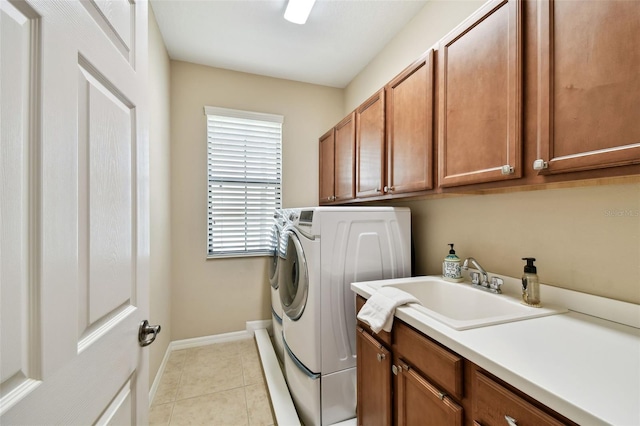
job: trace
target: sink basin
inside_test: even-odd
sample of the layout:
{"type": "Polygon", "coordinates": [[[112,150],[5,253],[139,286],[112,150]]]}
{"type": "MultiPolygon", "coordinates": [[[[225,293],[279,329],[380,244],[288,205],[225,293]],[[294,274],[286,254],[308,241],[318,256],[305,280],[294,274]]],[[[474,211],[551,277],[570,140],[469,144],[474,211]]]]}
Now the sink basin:
{"type": "Polygon", "coordinates": [[[384,280],[371,283],[371,287],[378,288],[385,286],[395,287],[412,295],[418,299],[421,304],[411,303],[411,307],[457,330],[462,330],[527,319],[567,312],[567,309],[550,306],[544,306],[540,308],[530,307],[522,304],[519,299],[503,294],[493,294],[476,289],[465,283],[452,283],[437,277],[414,277],[404,279],[384,280]]]}

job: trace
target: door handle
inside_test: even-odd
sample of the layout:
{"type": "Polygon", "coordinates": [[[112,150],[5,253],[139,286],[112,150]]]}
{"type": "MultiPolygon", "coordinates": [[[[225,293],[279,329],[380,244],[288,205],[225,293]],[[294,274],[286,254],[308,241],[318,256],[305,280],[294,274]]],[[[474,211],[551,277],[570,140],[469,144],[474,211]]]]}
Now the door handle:
{"type": "Polygon", "coordinates": [[[138,337],[139,342],[140,346],[144,347],[149,345],[154,342],[154,341],[161,330],[161,325],[150,326],[148,320],[145,320],[140,323],[138,337]]]}

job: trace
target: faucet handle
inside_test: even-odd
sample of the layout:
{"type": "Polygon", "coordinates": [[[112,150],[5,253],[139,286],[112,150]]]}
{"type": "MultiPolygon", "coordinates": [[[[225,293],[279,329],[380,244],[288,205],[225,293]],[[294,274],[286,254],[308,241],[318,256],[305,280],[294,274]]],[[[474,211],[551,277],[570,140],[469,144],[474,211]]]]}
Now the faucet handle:
{"type": "Polygon", "coordinates": [[[480,274],[477,272],[473,272],[469,275],[471,275],[471,280],[472,284],[480,284],[480,274]]]}
{"type": "Polygon", "coordinates": [[[496,277],[492,277],[491,279],[490,288],[494,290],[496,290],[497,293],[501,293],[501,287],[504,283],[504,280],[501,278],[496,277]]]}

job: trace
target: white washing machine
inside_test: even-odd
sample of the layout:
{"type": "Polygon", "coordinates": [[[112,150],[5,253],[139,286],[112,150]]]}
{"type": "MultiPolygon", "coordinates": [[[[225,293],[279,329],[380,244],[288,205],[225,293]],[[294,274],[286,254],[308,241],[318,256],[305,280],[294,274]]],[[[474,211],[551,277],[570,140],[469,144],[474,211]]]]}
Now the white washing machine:
{"type": "Polygon", "coordinates": [[[328,425],[355,417],[356,399],[356,327],[355,296],[349,286],[353,282],[410,276],[411,266],[410,235],[410,211],[406,208],[376,207],[316,207],[292,210],[290,223],[284,229],[286,244],[284,255],[279,264],[280,280],[279,294],[284,308],[283,323],[285,354],[285,369],[290,391],[299,414],[305,425],[328,425]]]}
{"type": "Polygon", "coordinates": [[[272,243],[274,247],[269,266],[269,279],[271,295],[271,304],[274,347],[276,354],[283,363],[284,361],[283,329],[282,325],[283,309],[279,294],[280,278],[280,260],[284,255],[283,251],[285,243],[284,236],[284,229],[287,222],[288,211],[277,209],[274,214],[274,224],[272,228],[272,243]]]}

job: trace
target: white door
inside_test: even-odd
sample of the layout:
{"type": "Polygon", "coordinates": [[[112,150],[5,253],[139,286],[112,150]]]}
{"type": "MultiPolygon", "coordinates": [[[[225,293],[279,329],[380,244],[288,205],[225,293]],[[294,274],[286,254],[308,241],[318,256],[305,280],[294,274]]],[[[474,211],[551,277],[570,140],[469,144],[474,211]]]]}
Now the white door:
{"type": "Polygon", "coordinates": [[[146,424],[148,413],[147,351],[138,344],[138,326],[148,313],[149,208],[148,203],[148,145],[146,107],[147,3],[143,0],[1,0],[1,119],[0,222],[1,226],[0,347],[0,424],[146,424]]]}

